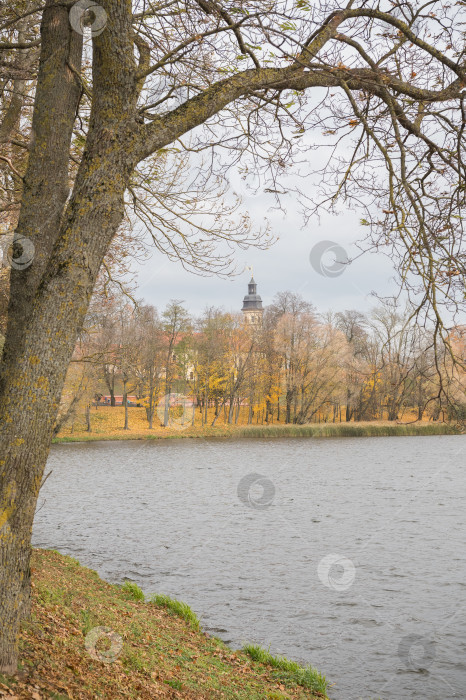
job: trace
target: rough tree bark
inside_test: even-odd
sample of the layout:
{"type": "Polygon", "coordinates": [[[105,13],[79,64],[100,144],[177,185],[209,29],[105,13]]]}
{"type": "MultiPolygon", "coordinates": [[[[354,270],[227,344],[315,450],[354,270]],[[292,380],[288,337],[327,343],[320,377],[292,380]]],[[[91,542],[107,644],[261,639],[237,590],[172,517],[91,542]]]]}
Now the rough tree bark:
{"type": "Polygon", "coordinates": [[[132,42],[128,23],[121,22],[118,33],[109,29],[105,38],[95,44],[95,82],[101,89],[94,99],[88,142],[77,176],[73,195],[64,214],[68,193],[67,181],[71,135],[81,88],[74,71],[80,69],[82,37],[71,30],[67,8],[48,0],[41,26],[42,46],[33,122],[33,139],[25,181],[24,194],[17,232],[28,237],[36,246],[34,262],[27,270],[12,270],[8,323],[0,382],[0,481],[2,498],[0,510],[0,616],[2,623],[0,638],[0,670],[11,674],[17,667],[19,622],[29,607],[29,569],[31,532],[34,513],[66,371],[103,257],[122,219],[124,191],[134,164],[123,149],[134,139],[131,125],[119,118],[126,106],[135,106],[137,92],[132,73],[132,42]],[[109,41],[115,42],[126,58],[117,65],[109,41]]]}
{"type": "MultiPolygon", "coordinates": [[[[17,232],[35,241],[40,237],[40,245],[36,245],[35,264],[25,271],[12,270],[8,322],[0,381],[0,478],[1,490],[0,513],[0,617],[2,621],[2,633],[0,637],[0,669],[10,673],[17,668],[18,619],[29,610],[29,575],[30,537],[34,510],[58,405],[61,383],[57,376],[58,363],[63,368],[66,359],[54,361],[50,337],[59,331],[55,322],[46,327],[50,317],[43,305],[53,290],[44,290],[41,307],[33,308],[33,299],[55,239],[68,194],[67,181],[71,134],[81,89],[67,64],[72,63],[79,71],[81,63],[82,37],[70,31],[68,13],[65,8],[55,7],[49,2],[43,14],[41,32],[43,41],[33,118],[31,152],[25,177],[23,201],[17,232]],[[34,407],[45,398],[39,415],[34,407]],[[48,371],[54,364],[56,368],[54,374],[48,371]],[[25,338],[28,326],[32,332],[25,338]],[[37,332],[38,322],[43,330],[37,332]]],[[[49,302],[49,313],[56,304],[49,302]]]]}

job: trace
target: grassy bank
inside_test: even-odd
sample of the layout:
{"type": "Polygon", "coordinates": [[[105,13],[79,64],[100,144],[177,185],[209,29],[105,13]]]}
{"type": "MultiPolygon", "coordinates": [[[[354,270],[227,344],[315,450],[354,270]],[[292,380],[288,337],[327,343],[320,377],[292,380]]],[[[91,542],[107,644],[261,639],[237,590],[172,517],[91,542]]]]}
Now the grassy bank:
{"type": "Polygon", "coordinates": [[[203,633],[197,618],[188,606],[160,594],[147,602],[139,588],[130,582],[121,587],[107,584],[92,570],[82,567],[75,560],[52,551],[35,550],[32,563],[33,601],[31,620],[25,624],[21,636],[21,667],[17,676],[7,678],[0,675],[0,696],[23,698],[64,700],[69,699],[120,698],[135,698],[143,700],[155,698],[234,698],[248,700],[268,698],[272,700],[325,698],[326,681],[314,668],[306,668],[251,645],[243,652],[234,652],[220,641],[203,633]]]}
{"type": "Polygon", "coordinates": [[[403,424],[385,421],[338,423],[315,423],[304,425],[283,424],[261,425],[217,425],[213,427],[209,425],[181,425],[165,428],[159,425],[150,431],[138,413],[139,409],[132,409],[130,424],[130,430],[123,430],[123,414],[120,408],[100,408],[93,415],[93,424],[92,431],[88,432],[81,426],[76,427],[72,432],[66,428],[53,442],[66,442],[102,440],[198,438],[208,438],[213,437],[226,438],[309,437],[343,437],[433,435],[458,433],[457,428],[451,424],[439,422],[419,422],[403,424]]]}

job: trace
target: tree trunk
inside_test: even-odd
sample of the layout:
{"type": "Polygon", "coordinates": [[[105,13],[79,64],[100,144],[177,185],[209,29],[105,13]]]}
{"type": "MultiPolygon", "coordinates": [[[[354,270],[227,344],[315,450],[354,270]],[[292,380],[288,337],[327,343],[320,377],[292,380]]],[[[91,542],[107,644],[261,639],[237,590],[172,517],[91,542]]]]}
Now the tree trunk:
{"type": "Polygon", "coordinates": [[[66,373],[103,258],[123,217],[124,192],[135,164],[130,155],[134,140],[134,124],[120,118],[136,105],[137,88],[124,61],[110,64],[105,58],[120,46],[119,56],[127,56],[133,67],[132,30],[121,21],[107,28],[105,38],[94,38],[98,58],[94,72],[94,99],[85,151],[77,173],[72,196],[67,204],[70,141],[81,87],[69,65],[79,71],[82,37],[71,30],[67,8],[48,0],[41,24],[42,45],[33,119],[33,137],[25,180],[26,184],[17,232],[36,240],[36,252],[32,265],[22,270],[12,269],[8,324],[0,372],[0,594],[0,673],[13,673],[17,668],[20,619],[29,611],[31,534],[34,513],[66,373]]]}
{"type": "Polygon", "coordinates": [[[91,423],[90,408],[90,404],[89,402],[86,406],[86,414],[85,412],[86,420],[86,430],[87,432],[91,432],[91,423]]]}
{"type": "MultiPolygon", "coordinates": [[[[83,270],[81,256],[70,250],[63,250],[62,258],[53,265],[50,275],[37,294],[28,319],[28,334],[20,337],[14,353],[13,348],[17,331],[14,323],[7,331],[10,359],[3,366],[0,397],[0,521],[1,527],[0,550],[0,615],[2,622],[0,637],[0,672],[11,673],[16,669],[19,623],[24,610],[28,610],[30,541],[33,517],[67,368],[74,349],[77,333],[82,324],[104,252],[97,243],[83,270]],[[62,267],[62,274],[57,274],[57,267],[62,267]],[[69,261],[63,266],[63,258],[69,261]]],[[[91,238],[97,229],[111,238],[119,223],[108,211],[100,221],[96,220],[96,199],[92,196],[86,206],[94,213],[93,222],[82,222],[84,230],[71,218],[68,222],[70,246],[79,232],[91,238]]]]}
{"type": "Polygon", "coordinates": [[[352,417],[353,412],[351,406],[351,393],[348,387],[346,397],[346,422],[350,422],[352,417]]]}
{"type": "Polygon", "coordinates": [[[234,412],[234,396],[230,396],[229,403],[228,420],[228,424],[232,424],[234,412]]]}
{"type": "Polygon", "coordinates": [[[146,409],[146,415],[148,422],[148,429],[153,429],[154,402],[154,386],[153,382],[152,373],[150,373],[149,384],[149,405],[146,409]]]}
{"type": "Polygon", "coordinates": [[[204,392],[204,409],[205,413],[204,420],[205,424],[207,424],[208,418],[208,385],[209,379],[208,376],[205,383],[204,392]]]}
{"type": "Polygon", "coordinates": [[[128,417],[128,411],[127,390],[127,381],[123,379],[123,394],[124,416],[124,430],[129,430],[128,417]]]}
{"type": "Polygon", "coordinates": [[[291,422],[291,411],[292,397],[292,393],[291,391],[287,391],[286,396],[286,406],[285,423],[288,424],[291,422]]]}
{"type": "Polygon", "coordinates": [[[387,417],[389,421],[394,421],[398,419],[399,408],[395,399],[390,399],[387,406],[388,415],[387,417]]]}
{"type": "Polygon", "coordinates": [[[271,412],[271,404],[270,399],[267,399],[266,402],[266,418],[265,420],[268,425],[269,419],[269,415],[271,412]]]}
{"type": "MultiPolygon", "coordinates": [[[[70,30],[68,12],[65,7],[53,6],[49,0],[43,14],[41,28],[42,44],[35,98],[31,144],[20,215],[15,235],[21,235],[36,243],[33,264],[23,270],[11,269],[8,323],[0,372],[0,616],[2,623],[0,634],[0,672],[12,673],[17,669],[19,624],[21,617],[28,614],[30,597],[30,537],[37,498],[60,398],[61,382],[54,376],[49,376],[48,365],[58,366],[63,379],[67,368],[61,364],[60,354],[55,358],[48,354],[43,363],[39,359],[47,342],[44,336],[47,326],[34,311],[35,294],[57,236],[59,224],[68,194],[67,180],[71,134],[81,89],[66,64],[70,61],[79,72],[81,65],[82,37],[70,30]]],[[[62,316],[64,309],[56,298],[55,320],[62,316]]],[[[67,345],[66,331],[60,341],[67,345]]]]}
{"type": "MultiPolygon", "coordinates": [[[[170,408],[169,404],[170,398],[169,393],[165,393],[164,404],[164,417],[163,426],[166,427],[169,425],[169,408],[170,408]]],[[[167,387],[167,382],[166,384],[166,389],[167,387]]]]}

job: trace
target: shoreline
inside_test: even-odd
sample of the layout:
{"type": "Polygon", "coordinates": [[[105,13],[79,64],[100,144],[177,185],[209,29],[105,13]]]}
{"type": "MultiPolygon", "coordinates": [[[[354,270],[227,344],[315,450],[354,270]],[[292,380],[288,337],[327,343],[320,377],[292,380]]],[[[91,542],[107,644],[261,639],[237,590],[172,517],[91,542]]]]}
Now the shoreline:
{"type": "Polygon", "coordinates": [[[262,426],[222,426],[216,427],[206,426],[202,428],[189,426],[176,428],[170,427],[165,429],[127,430],[120,429],[112,432],[98,430],[90,433],[82,431],[66,435],[60,435],[52,439],[52,444],[62,444],[76,442],[84,442],[130,440],[169,440],[192,439],[209,439],[213,438],[233,440],[237,439],[286,438],[302,437],[315,438],[362,437],[449,435],[465,434],[457,426],[447,423],[391,423],[379,421],[377,422],[345,423],[324,423],[301,425],[294,424],[262,426]]]}
{"type": "Polygon", "coordinates": [[[20,699],[45,698],[93,700],[97,697],[106,698],[135,697],[145,700],[156,698],[186,698],[192,700],[230,698],[241,700],[259,700],[266,698],[289,700],[326,700],[329,683],[313,665],[304,667],[283,657],[273,656],[261,647],[250,644],[239,650],[232,649],[219,639],[204,632],[196,615],[187,605],[163,595],[153,595],[148,599],[136,584],[128,580],[122,585],[110,584],[75,559],[53,550],[32,549],[32,609],[30,619],[23,622],[20,638],[20,666],[14,676],[0,675],[0,695],[20,699]]]}

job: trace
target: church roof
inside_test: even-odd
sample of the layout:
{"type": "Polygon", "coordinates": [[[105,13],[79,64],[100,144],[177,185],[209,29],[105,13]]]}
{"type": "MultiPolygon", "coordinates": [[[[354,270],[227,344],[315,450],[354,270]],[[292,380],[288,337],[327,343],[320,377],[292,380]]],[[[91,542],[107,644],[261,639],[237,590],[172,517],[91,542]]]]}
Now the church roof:
{"type": "Polygon", "coordinates": [[[257,292],[257,284],[252,276],[248,286],[248,294],[244,296],[243,302],[242,311],[253,310],[263,310],[261,296],[257,292]]]}

